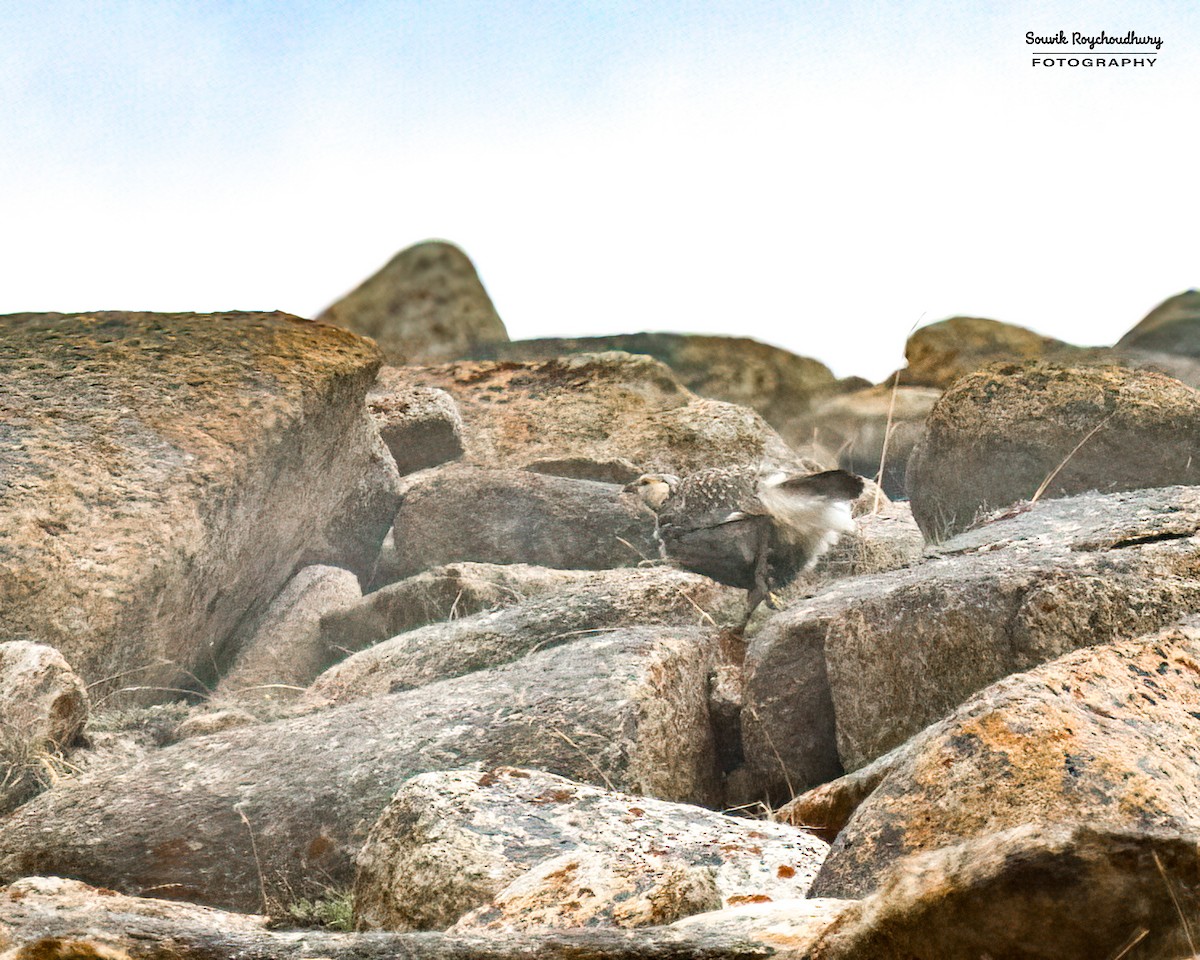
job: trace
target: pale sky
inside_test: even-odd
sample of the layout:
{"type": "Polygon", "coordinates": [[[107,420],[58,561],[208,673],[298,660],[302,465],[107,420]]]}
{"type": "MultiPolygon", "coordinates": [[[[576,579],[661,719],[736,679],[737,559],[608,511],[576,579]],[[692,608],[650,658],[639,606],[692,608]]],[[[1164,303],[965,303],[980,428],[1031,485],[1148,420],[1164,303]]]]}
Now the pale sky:
{"type": "Polygon", "coordinates": [[[1077,343],[1112,343],[1163,298],[1200,284],[1200,124],[1200,3],[1168,2],[927,3],[577,0],[573,2],[231,2],[0,2],[0,311],[281,309],[312,317],[408,245],[430,237],[455,241],[472,257],[513,339],[661,330],[749,335],[824,361],[839,374],[882,378],[899,364],[909,328],[956,314],[996,317],[1077,343]],[[1025,32],[1159,35],[1153,68],[1033,68],[1025,32]]]}

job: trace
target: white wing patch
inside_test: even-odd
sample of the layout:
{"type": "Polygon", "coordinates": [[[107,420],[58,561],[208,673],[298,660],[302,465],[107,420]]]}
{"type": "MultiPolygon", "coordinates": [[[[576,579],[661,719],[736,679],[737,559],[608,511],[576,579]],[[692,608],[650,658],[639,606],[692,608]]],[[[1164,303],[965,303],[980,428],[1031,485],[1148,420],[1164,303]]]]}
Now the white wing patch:
{"type": "Polygon", "coordinates": [[[843,533],[853,532],[856,528],[848,501],[788,491],[777,486],[784,477],[772,477],[759,486],[758,497],[777,522],[777,529],[788,540],[801,546],[807,555],[807,566],[810,566],[834,545],[843,533]]]}

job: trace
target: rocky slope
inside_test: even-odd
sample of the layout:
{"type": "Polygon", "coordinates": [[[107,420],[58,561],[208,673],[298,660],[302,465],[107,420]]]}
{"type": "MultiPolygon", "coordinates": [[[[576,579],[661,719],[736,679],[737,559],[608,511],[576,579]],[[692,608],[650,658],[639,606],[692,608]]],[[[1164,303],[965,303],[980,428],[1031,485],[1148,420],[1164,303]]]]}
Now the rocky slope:
{"type": "Polygon", "coordinates": [[[0,958],[634,958],[1181,958],[1190,955],[1200,897],[1200,685],[1200,439],[1191,293],[1170,300],[1113,348],[1077,348],[995,321],[955,318],[914,333],[898,388],[835,380],[821,364],[743,339],[660,335],[511,344],[463,254],[445,245],[418,246],[331,310],[327,318],[377,335],[385,351],[351,331],[282,315],[36,314],[0,321],[0,958]],[[854,505],[855,531],[747,623],[744,592],[660,561],[654,511],[628,485],[642,475],[748,464],[807,473],[836,461],[880,476],[891,499],[872,485],[854,505]]]}

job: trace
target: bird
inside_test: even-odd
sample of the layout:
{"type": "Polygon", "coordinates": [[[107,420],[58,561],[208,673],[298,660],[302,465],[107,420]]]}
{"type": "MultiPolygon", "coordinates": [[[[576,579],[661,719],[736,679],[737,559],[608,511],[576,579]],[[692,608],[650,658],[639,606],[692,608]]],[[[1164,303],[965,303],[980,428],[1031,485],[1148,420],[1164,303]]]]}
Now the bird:
{"type": "Polygon", "coordinates": [[[844,534],[855,529],[849,506],[864,490],[863,478],[839,469],[810,474],[789,474],[753,466],[711,467],[683,477],[664,473],[645,474],[625,487],[657,514],[656,533],[663,559],[727,585],[748,590],[746,622],[762,602],[775,610],[782,606],[775,594],[812,566],[844,534]]]}

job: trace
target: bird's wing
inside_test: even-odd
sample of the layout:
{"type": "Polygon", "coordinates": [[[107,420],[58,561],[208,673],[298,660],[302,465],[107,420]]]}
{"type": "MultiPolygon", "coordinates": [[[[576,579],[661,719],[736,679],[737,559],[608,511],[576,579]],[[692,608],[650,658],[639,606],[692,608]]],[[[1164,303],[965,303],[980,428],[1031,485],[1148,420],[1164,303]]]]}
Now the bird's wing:
{"type": "Polygon", "coordinates": [[[767,486],[791,494],[819,497],[831,500],[852,501],[862,494],[864,486],[863,478],[842,470],[831,470],[815,474],[786,477],[776,482],[768,482],[767,486]]]}
{"type": "Polygon", "coordinates": [[[774,519],[795,537],[814,546],[837,539],[837,534],[855,530],[849,503],[861,494],[864,484],[863,478],[838,470],[804,476],[796,476],[770,480],[759,484],[758,496],[774,519]]]}

